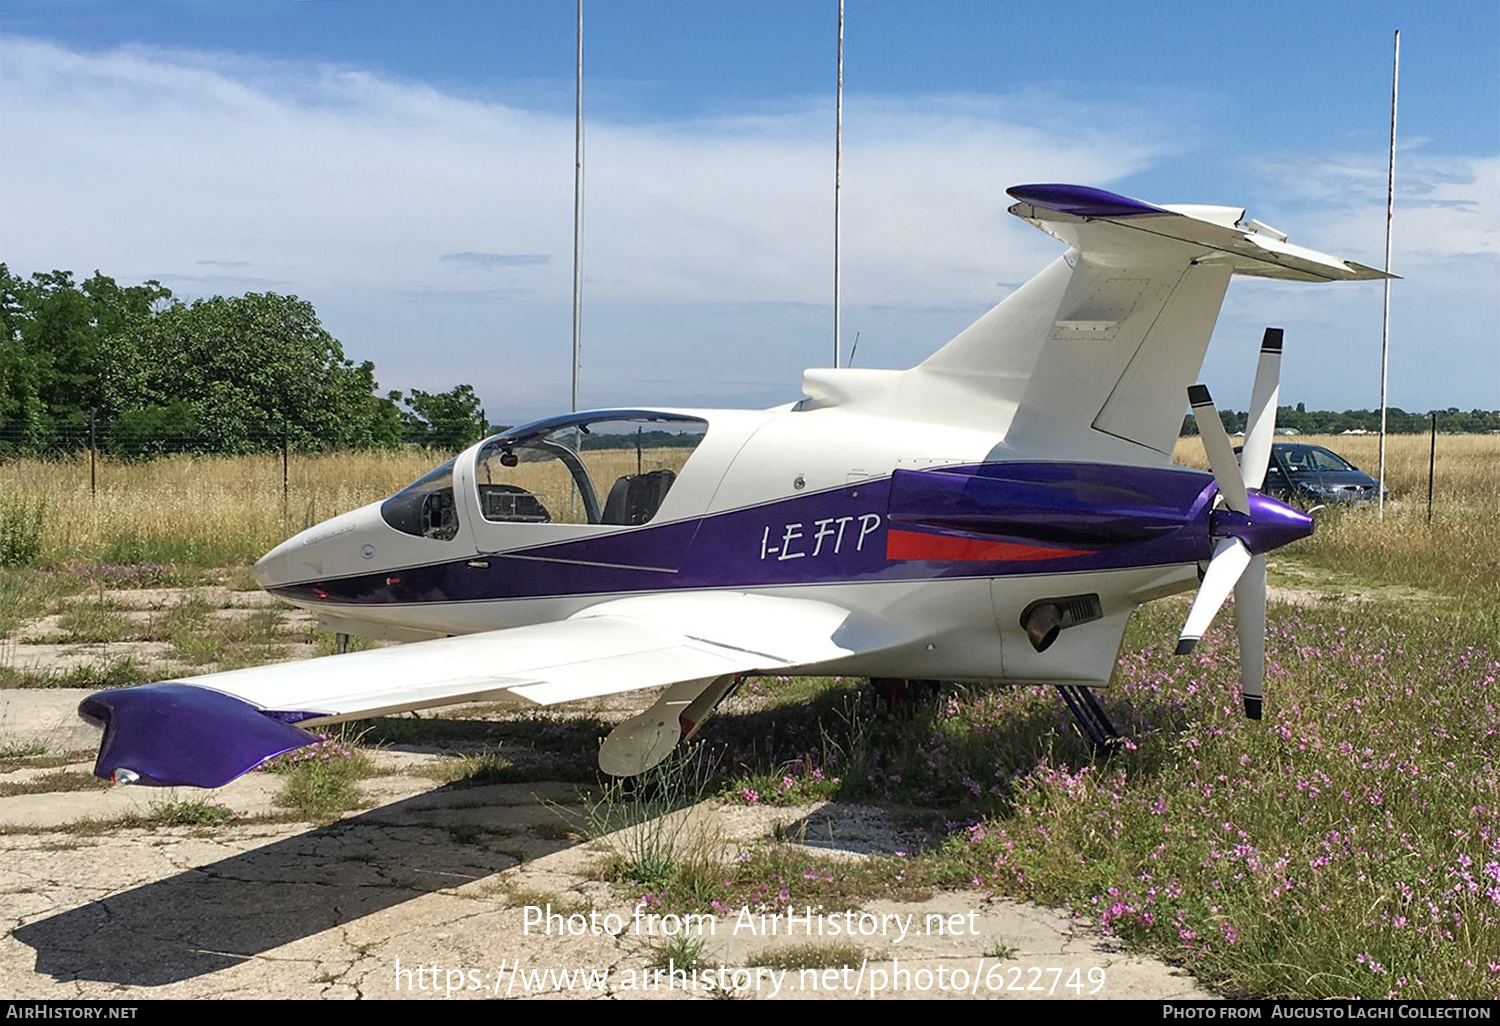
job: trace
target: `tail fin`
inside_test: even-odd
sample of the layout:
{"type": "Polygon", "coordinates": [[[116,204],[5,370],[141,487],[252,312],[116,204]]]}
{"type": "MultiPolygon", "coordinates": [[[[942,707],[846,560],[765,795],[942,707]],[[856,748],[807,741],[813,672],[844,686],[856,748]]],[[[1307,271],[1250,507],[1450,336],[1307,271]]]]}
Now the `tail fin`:
{"type": "Polygon", "coordinates": [[[923,380],[895,393],[929,396],[946,382],[982,403],[965,402],[962,415],[979,425],[1005,428],[1007,442],[1059,458],[1097,452],[1100,432],[1155,451],[1148,462],[1170,453],[1180,427],[1185,389],[1196,379],[1232,273],[1302,281],[1369,280],[1389,277],[1381,271],[1288,243],[1283,234],[1244,217],[1244,209],[1206,206],[1162,207],[1080,185],[1029,185],[1008,190],[1018,201],[1009,211],[1071,246],[1070,251],[906,375],[923,380]]]}

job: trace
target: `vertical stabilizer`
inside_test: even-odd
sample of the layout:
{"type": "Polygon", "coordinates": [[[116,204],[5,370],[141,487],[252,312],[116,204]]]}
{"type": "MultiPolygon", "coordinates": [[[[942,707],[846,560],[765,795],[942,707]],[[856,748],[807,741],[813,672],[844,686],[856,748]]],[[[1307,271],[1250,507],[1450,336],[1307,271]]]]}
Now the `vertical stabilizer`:
{"type": "Polygon", "coordinates": [[[1384,277],[1383,272],[1287,243],[1285,235],[1246,219],[1240,208],[1200,206],[1168,208],[1077,185],[1018,186],[1009,192],[1019,200],[1009,211],[1071,246],[1068,252],[914,369],[900,395],[930,395],[945,388],[982,401],[933,415],[1005,431],[1008,443],[1059,459],[1096,452],[1101,433],[1140,447],[1143,462],[1167,462],[1180,428],[1186,387],[1196,379],[1231,276],[1237,274],[1305,281],[1366,280],[1384,277]]]}

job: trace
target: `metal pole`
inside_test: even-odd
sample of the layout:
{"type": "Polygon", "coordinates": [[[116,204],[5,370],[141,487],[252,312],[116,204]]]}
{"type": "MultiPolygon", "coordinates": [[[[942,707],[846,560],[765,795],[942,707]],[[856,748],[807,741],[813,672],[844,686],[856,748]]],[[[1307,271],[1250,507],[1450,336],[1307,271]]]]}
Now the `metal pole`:
{"type": "Polygon", "coordinates": [[[289,474],[288,470],[289,460],[289,439],[287,422],[283,418],[282,429],[283,499],[284,514],[289,500],[289,474]]]}
{"type": "Polygon", "coordinates": [[[1437,414],[1434,410],[1431,414],[1431,436],[1429,464],[1429,475],[1427,495],[1427,523],[1429,527],[1432,522],[1435,458],[1436,421],[1437,414]]]}
{"type": "Polygon", "coordinates": [[[844,0],[839,0],[838,13],[835,171],[835,200],[834,205],[835,227],[834,250],[833,323],[833,367],[837,369],[840,365],[841,341],[841,251],[841,163],[843,108],[843,61],[844,39],[844,0]]]}
{"type": "MultiPolygon", "coordinates": [[[[1383,310],[1380,391],[1381,418],[1380,423],[1379,468],[1377,497],[1379,517],[1383,519],[1385,489],[1389,328],[1390,304],[1390,278],[1383,280],[1383,310]]],[[[1395,155],[1399,77],[1399,49],[1400,33],[1397,29],[1394,34],[1393,79],[1391,99],[1390,141],[1388,163],[1388,189],[1386,214],[1385,271],[1389,274],[1391,266],[1395,155]]]]}
{"type": "Polygon", "coordinates": [[[581,325],[581,241],[582,219],[583,131],[583,0],[577,0],[576,68],[574,231],[573,278],[572,369],[572,411],[577,412],[579,405],[579,381],[581,325]]]}
{"type": "Polygon", "coordinates": [[[96,412],[91,410],[89,429],[90,473],[91,500],[97,502],[96,452],[96,412]]]}

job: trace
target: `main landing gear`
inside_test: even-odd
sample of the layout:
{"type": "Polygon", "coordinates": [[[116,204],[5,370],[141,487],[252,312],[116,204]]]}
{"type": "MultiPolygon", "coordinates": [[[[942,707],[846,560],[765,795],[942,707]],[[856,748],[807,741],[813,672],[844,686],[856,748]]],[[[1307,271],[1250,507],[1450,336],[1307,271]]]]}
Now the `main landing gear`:
{"type": "Polygon", "coordinates": [[[1057,690],[1073,715],[1083,733],[1089,740],[1096,754],[1101,754],[1107,751],[1112,742],[1118,741],[1121,737],[1094,695],[1093,689],[1079,685],[1057,685],[1057,690]]]}
{"type": "Polygon", "coordinates": [[[941,689],[941,681],[933,679],[914,679],[873,677],[869,679],[870,686],[877,700],[893,709],[908,703],[924,702],[935,699],[941,689]]]}
{"type": "MultiPolygon", "coordinates": [[[[1079,685],[1057,685],[1057,690],[1077,722],[1084,737],[1088,739],[1096,754],[1101,754],[1123,737],[1103,709],[1091,688],[1079,685]]],[[[941,687],[941,680],[872,677],[869,683],[878,701],[893,709],[912,703],[930,700],[937,695],[941,687]]]]}

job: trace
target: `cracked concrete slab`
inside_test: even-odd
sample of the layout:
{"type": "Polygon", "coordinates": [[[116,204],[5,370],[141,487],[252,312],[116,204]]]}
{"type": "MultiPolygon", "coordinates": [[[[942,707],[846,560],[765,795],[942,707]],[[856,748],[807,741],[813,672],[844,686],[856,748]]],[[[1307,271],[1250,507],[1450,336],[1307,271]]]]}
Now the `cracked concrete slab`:
{"type": "Polygon", "coordinates": [[[0,745],[38,744],[51,754],[97,748],[101,731],[78,718],[78,704],[96,689],[49,688],[45,689],[14,689],[0,690],[0,745]]]}
{"type": "MultiPolygon", "coordinates": [[[[96,836],[43,831],[0,836],[0,907],[12,927],[0,943],[0,992],[42,999],[161,997],[482,997],[707,997],[724,988],[712,976],[652,978],[666,938],[636,929],[631,897],[596,879],[600,851],[563,830],[541,837],[528,828],[538,823],[564,824],[583,813],[570,786],[543,783],[426,789],[324,826],[255,822],[207,828],[121,829],[96,836]],[[527,899],[618,918],[616,930],[547,933],[527,926],[527,899]],[[471,823],[482,829],[460,835],[456,823],[471,823]]],[[[857,938],[866,958],[864,995],[878,979],[894,990],[881,996],[1047,997],[1035,988],[1074,978],[1085,997],[1211,997],[1170,966],[1122,953],[1059,913],[967,892],[946,892],[920,903],[873,902],[867,913],[963,925],[962,931],[857,938]],[[956,970],[987,974],[976,995],[953,986],[956,970]]],[[[708,967],[742,970],[739,997],[852,997],[847,979],[832,985],[794,970],[778,986],[746,965],[769,951],[821,939],[735,928],[727,914],[702,949],[708,967]]],[[[700,807],[732,846],[762,842],[779,816],[822,817],[838,833],[839,809],[757,810],[700,807]]],[[[852,816],[851,844],[868,844],[874,817],[866,808],[852,816]]],[[[57,795],[53,804],[70,804],[77,796],[57,795]]]]}
{"type": "Polygon", "coordinates": [[[179,664],[173,660],[174,649],[170,643],[157,641],[113,641],[109,642],[23,643],[5,643],[4,664],[18,671],[64,673],[82,668],[106,665],[123,660],[129,660],[143,667],[158,668],[169,674],[174,672],[179,664]]]}

